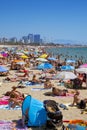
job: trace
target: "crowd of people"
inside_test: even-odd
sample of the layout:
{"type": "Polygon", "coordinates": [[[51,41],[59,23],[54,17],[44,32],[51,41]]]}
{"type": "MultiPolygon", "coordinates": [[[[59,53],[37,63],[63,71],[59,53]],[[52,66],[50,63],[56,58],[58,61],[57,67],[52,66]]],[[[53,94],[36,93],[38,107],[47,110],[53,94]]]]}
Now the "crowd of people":
{"type": "MultiPolygon", "coordinates": [[[[49,63],[53,65],[53,68],[44,70],[43,69],[37,73],[36,72],[35,74],[33,69],[36,69],[37,65],[41,64],[41,61],[36,61],[36,59],[42,55],[46,54],[48,55],[44,58],[47,59],[51,56],[48,54],[47,54],[43,48],[38,48],[38,53],[36,56],[35,52],[35,48],[31,49],[29,54],[29,50],[25,48],[27,53],[27,55],[26,53],[27,58],[23,58],[18,54],[17,54],[16,50],[14,51],[11,50],[6,53],[9,54],[5,57],[0,58],[0,63],[1,65],[5,64],[9,68],[9,71],[4,72],[0,72],[0,75],[5,76],[4,81],[17,82],[24,81],[28,81],[33,83],[34,84],[43,84],[44,89],[51,89],[52,95],[57,96],[65,96],[69,93],[73,94],[73,100],[71,106],[74,106],[75,103],[78,106],[80,106],[83,101],[85,105],[86,108],[87,98],[83,99],[80,99],[79,96],[79,88],[82,88],[82,84],[83,82],[86,83],[86,74],[84,73],[82,74],[74,72],[75,73],[77,74],[77,78],[73,79],[74,80],[70,79],[66,81],[61,80],[58,82],[64,82],[65,89],[57,88],[58,87],[54,85],[51,80],[52,78],[53,77],[60,72],[61,68],[61,66],[66,65],[66,62],[64,61],[60,62],[60,57],[57,57],[55,61],[48,60],[49,63]],[[11,77],[10,70],[13,71],[15,70],[16,73],[15,74],[13,77],[11,77]],[[70,87],[69,85],[73,86],[73,87],[70,88],[73,89],[75,90],[68,90],[68,85],[70,87]],[[32,79],[30,75],[30,74],[32,74],[32,79]],[[18,64],[16,63],[21,62],[18,64]],[[21,74],[18,74],[19,73],[21,74]],[[49,75],[51,76],[48,76],[49,75]]],[[[16,104],[17,105],[21,107],[22,107],[22,102],[23,102],[25,97],[24,93],[22,93],[16,89],[18,89],[18,87],[16,86],[12,86],[12,90],[5,93],[5,96],[9,96],[9,103],[10,107],[15,108],[16,104]]],[[[25,55],[24,53],[23,55],[25,55]]]]}

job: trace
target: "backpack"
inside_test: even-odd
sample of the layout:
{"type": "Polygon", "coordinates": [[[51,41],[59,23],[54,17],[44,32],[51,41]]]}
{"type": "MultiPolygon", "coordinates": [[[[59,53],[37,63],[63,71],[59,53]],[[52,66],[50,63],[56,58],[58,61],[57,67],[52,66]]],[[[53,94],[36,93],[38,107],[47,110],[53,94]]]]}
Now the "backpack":
{"type": "Polygon", "coordinates": [[[44,100],[44,105],[46,109],[48,117],[51,119],[54,119],[56,121],[62,121],[63,116],[62,113],[58,107],[58,103],[57,103],[53,100],[46,100],[45,102],[44,100]]]}
{"type": "Polygon", "coordinates": [[[81,109],[85,109],[86,108],[86,104],[84,100],[81,100],[79,104],[79,108],[81,109]]]}

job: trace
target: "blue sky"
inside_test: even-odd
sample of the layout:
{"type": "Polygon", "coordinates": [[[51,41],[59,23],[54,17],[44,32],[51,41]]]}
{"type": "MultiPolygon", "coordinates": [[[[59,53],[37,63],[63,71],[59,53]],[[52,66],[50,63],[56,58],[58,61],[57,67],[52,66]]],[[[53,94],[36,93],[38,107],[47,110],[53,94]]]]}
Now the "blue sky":
{"type": "Polygon", "coordinates": [[[0,0],[0,37],[4,37],[4,36],[8,38],[16,36],[18,39],[25,35],[25,36],[29,34],[30,33],[37,34],[41,34],[42,39],[43,38],[45,38],[48,40],[63,39],[68,40],[72,40],[83,41],[87,42],[87,0],[0,0]]]}

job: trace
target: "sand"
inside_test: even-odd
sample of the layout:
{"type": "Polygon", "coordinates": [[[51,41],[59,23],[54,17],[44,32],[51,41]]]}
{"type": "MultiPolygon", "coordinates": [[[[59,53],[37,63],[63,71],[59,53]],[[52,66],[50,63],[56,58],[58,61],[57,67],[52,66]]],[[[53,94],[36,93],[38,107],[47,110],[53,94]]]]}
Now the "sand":
{"type": "MultiPolygon", "coordinates": [[[[42,101],[49,99],[55,100],[56,102],[66,104],[71,104],[73,99],[73,97],[61,97],[63,98],[56,96],[55,97],[49,96],[45,96],[44,93],[49,92],[51,92],[51,89],[38,91],[33,91],[30,89],[35,88],[43,88],[43,85],[38,85],[40,86],[29,86],[25,88],[18,88],[18,92],[19,91],[23,93],[26,93],[39,100],[42,101]]],[[[81,114],[81,110],[77,108],[73,107],[68,107],[68,110],[63,110],[61,107],[60,110],[62,111],[63,115],[63,120],[67,120],[80,119],[87,121],[87,114],[81,114]]],[[[0,120],[8,120],[6,121],[13,120],[18,120],[22,118],[22,115],[21,110],[6,110],[0,109],[0,120]]],[[[1,75],[0,80],[2,83],[0,87],[0,97],[2,97],[4,93],[12,89],[10,88],[15,85],[16,87],[18,83],[19,82],[3,82],[3,79],[6,78],[2,76],[1,75]]],[[[86,98],[87,96],[87,90],[78,90],[80,91],[80,95],[84,98],[86,98]]],[[[57,80],[51,80],[55,87],[63,88],[63,86],[58,86],[57,80]]],[[[10,71],[12,75],[9,75],[12,77],[14,73],[14,71],[10,71]]],[[[31,129],[32,130],[36,129],[38,130],[38,128],[29,128],[29,130],[31,129]]],[[[34,73],[38,72],[34,70],[34,73]]],[[[29,76],[32,77],[32,75],[29,76]]]]}

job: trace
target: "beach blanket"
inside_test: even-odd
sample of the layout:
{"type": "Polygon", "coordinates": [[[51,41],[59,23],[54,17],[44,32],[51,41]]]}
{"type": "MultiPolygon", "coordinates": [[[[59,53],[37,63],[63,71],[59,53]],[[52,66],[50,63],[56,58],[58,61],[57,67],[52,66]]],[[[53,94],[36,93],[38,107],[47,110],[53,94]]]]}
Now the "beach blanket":
{"type": "Polygon", "coordinates": [[[1,121],[0,119],[0,130],[13,130],[11,129],[20,130],[28,130],[28,128],[27,127],[23,128],[20,126],[14,126],[14,123],[11,121],[1,121]]]}
{"type": "Polygon", "coordinates": [[[56,96],[56,97],[61,98],[69,97],[73,97],[74,95],[70,93],[68,93],[68,94],[60,96],[56,96]]]}

